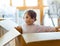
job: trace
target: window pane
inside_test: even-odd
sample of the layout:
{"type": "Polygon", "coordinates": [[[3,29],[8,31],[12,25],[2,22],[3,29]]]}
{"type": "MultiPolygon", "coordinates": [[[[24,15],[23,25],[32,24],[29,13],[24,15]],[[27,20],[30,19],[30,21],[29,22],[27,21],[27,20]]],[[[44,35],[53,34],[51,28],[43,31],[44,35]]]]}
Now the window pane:
{"type": "Polygon", "coordinates": [[[24,0],[12,0],[12,5],[16,7],[17,6],[23,6],[24,2],[24,0]]]}
{"type": "Polygon", "coordinates": [[[55,1],[53,0],[43,0],[43,5],[45,6],[49,6],[47,5],[51,4],[52,1],[55,1]]]}
{"type": "Polygon", "coordinates": [[[44,25],[47,26],[53,26],[51,27],[55,26],[53,25],[58,26],[58,19],[57,18],[53,18],[52,16],[52,20],[48,12],[48,7],[45,7],[44,10],[44,25]],[[52,23],[52,21],[53,21],[53,22],[52,23]]]}
{"type": "Polygon", "coordinates": [[[10,0],[0,0],[0,7],[5,6],[9,6],[10,4],[10,0]]]}
{"type": "Polygon", "coordinates": [[[43,0],[43,4],[44,6],[48,6],[47,0],[43,0]]]}
{"type": "Polygon", "coordinates": [[[26,0],[26,6],[38,6],[38,0],[26,0]]]}
{"type": "Polygon", "coordinates": [[[57,25],[58,27],[58,20],[57,22],[58,19],[57,18],[53,18],[53,22],[52,24],[52,22],[51,17],[50,19],[48,14],[45,14],[44,21],[44,25],[46,26],[50,26],[54,27],[55,24],[56,27],[57,25]],[[53,24],[54,23],[54,24],[53,26],[53,24]]]}
{"type": "MultiPolygon", "coordinates": [[[[4,13],[6,7],[10,6],[10,0],[0,0],[0,16],[1,18],[4,13]]],[[[4,17],[4,16],[3,15],[3,17],[4,17]]]]}

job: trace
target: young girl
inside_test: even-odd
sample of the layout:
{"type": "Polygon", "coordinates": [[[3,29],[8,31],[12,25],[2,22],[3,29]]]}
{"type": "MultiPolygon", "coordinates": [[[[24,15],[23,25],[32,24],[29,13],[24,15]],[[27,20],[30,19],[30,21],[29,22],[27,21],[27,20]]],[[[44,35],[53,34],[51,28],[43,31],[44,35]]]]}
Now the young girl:
{"type": "Polygon", "coordinates": [[[57,30],[53,27],[48,27],[40,25],[40,26],[33,23],[36,21],[36,16],[37,16],[36,12],[32,10],[29,10],[25,12],[24,18],[25,24],[21,25],[23,26],[14,27],[21,33],[34,33],[47,32],[55,32],[57,30]]]}

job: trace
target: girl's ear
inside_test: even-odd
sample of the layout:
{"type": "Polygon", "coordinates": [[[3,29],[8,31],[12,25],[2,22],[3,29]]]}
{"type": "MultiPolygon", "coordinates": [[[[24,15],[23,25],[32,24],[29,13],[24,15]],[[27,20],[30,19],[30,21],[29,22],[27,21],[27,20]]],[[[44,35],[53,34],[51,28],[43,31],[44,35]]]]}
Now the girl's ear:
{"type": "Polygon", "coordinates": [[[35,19],[32,19],[32,22],[35,22],[35,19]]]}

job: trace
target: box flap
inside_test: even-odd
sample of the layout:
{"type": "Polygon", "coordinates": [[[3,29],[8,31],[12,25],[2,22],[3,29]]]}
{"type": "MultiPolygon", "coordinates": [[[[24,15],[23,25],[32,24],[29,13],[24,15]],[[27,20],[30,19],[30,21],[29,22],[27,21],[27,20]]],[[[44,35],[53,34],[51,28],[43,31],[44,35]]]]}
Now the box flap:
{"type": "MultiPolygon", "coordinates": [[[[7,30],[7,32],[3,35],[2,36],[1,38],[0,36],[0,46],[2,46],[9,42],[9,41],[13,39],[19,35],[21,34],[13,27],[15,27],[19,25],[14,22],[10,20],[2,20],[4,21],[0,21],[0,26],[7,30]]],[[[2,29],[2,31],[3,31],[3,30],[2,29]]]]}

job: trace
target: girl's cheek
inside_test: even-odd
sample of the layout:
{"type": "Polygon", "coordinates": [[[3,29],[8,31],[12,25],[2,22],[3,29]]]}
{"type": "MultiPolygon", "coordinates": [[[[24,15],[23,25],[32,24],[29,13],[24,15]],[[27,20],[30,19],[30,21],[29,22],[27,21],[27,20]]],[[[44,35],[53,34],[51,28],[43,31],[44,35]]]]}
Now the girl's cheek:
{"type": "Polygon", "coordinates": [[[32,19],[32,22],[34,22],[34,19],[32,19]]]}

